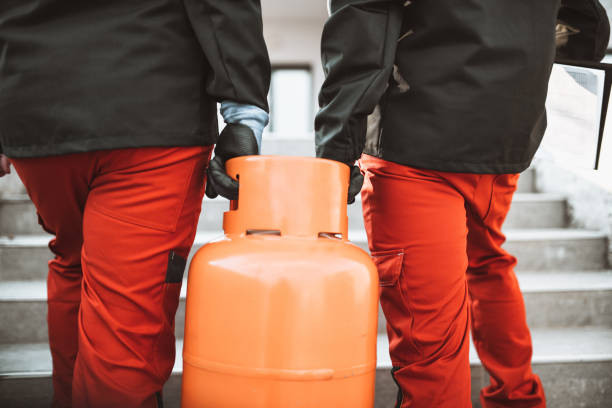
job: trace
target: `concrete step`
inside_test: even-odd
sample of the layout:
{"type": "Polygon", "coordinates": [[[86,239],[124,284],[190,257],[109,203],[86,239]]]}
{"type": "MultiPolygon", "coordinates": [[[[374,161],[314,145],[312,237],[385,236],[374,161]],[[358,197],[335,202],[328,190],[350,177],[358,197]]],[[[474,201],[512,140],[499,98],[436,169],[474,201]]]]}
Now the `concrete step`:
{"type": "MultiPolygon", "coordinates": [[[[519,280],[524,296],[527,313],[528,324],[533,328],[584,327],[595,326],[612,328],[612,271],[607,272],[591,272],[557,273],[549,276],[536,273],[524,273],[519,275],[519,280]]],[[[0,326],[0,344],[42,342],[47,341],[46,314],[46,285],[44,281],[9,281],[0,283],[0,316],[10,316],[11,320],[0,326]]],[[[186,283],[184,283],[176,319],[176,334],[179,338],[183,336],[184,327],[186,283]]],[[[384,333],[386,324],[382,310],[379,310],[379,332],[384,333]]]]}
{"type": "MultiPolygon", "coordinates": [[[[550,229],[506,230],[507,240],[505,248],[518,258],[518,269],[542,272],[550,271],[552,272],[578,270],[601,270],[607,268],[607,236],[601,232],[576,229],[550,229]]],[[[25,235],[23,236],[0,236],[0,281],[13,280],[38,280],[45,279],[47,271],[47,262],[52,256],[47,247],[50,235],[25,235]]],[[[208,231],[197,232],[192,254],[207,242],[224,235],[221,231],[208,231]]],[[[365,230],[349,230],[349,238],[357,245],[367,251],[368,249],[365,230]]]]}
{"type": "MultiPolygon", "coordinates": [[[[541,377],[547,396],[549,406],[557,408],[587,407],[592,408],[608,408],[612,397],[612,329],[590,328],[575,329],[532,330],[534,348],[533,363],[534,371],[541,377]]],[[[0,345],[0,406],[16,408],[35,408],[48,406],[52,393],[51,378],[51,360],[47,344],[43,343],[34,344],[0,345]]],[[[389,373],[391,362],[388,355],[388,343],[385,335],[379,335],[376,384],[376,408],[387,408],[393,406],[397,390],[389,373]]],[[[180,399],[180,378],[182,371],[182,362],[181,355],[182,343],[179,339],[177,343],[177,358],[171,377],[164,390],[165,406],[171,408],[178,407],[180,399]]],[[[488,384],[488,376],[479,361],[472,346],[470,353],[473,404],[479,408],[478,393],[480,389],[488,384]]]]}

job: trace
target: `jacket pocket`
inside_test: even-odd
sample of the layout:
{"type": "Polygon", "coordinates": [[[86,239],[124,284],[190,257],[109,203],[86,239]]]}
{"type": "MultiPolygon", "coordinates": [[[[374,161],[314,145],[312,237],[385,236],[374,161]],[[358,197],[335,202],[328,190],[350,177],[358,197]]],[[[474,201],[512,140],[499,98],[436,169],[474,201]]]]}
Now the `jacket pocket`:
{"type": "Polygon", "coordinates": [[[395,249],[394,250],[374,251],[372,253],[372,258],[377,268],[379,277],[379,286],[393,286],[397,284],[401,273],[404,256],[404,249],[399,250],[395,249]]]}

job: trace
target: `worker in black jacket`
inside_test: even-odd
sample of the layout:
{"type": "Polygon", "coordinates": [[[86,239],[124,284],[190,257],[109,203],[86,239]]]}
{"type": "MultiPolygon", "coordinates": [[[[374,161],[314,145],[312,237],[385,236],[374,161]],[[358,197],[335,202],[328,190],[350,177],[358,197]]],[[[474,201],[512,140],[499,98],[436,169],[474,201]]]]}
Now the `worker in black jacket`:
{"type": "Polygon", "coordinates": [[[54,407],[161,407],[161,391],[173,368],[175,352],[174,321],[186,259],[193,242],[202,202],[206,172],[213,144],[217,143],[215,159],[210,163],[207,195],[236,196],[238,186],[224,171],[224,161],[235,156],[258,153],[262,131],[268,120],[267,94],[270,80],[270,63],[263,38],[260,1],[170,0],[3,0],[0,4],[0,177],[9,171],[8,155],[38,210],[42,227],[56,236],[49,245],[56,257],[48,264],[48,330],[53,363],[54,407]],[[228,124],[217,141],[217,102],[228,124]]]}
{"type": "Polygon", "coordinates": [[[515,191],[519,173],[528,168],[544,134],[546,123],[545,98],[555,51],[555,28],[560,0],[410,0],[330,0],[330,13],[322,38],[322,55],[326,80],[320,92],[321,109],[315,120],[317,156],[343,162],[352,168],[349,202],[361,189],[364,218],[371,252],[379,271],[381,304],[386,317],[394,377],[400,389],[396,407],[449,408],[470,407],[469,328],[481,361],[490,374],[490,384],[480,392],[482,407],[545,407],[545,397],[541,382],[531,369],[532,346],[522,296],[513,270],[517,260],[500,247],[506,238],[500,231],[515,191]]]}

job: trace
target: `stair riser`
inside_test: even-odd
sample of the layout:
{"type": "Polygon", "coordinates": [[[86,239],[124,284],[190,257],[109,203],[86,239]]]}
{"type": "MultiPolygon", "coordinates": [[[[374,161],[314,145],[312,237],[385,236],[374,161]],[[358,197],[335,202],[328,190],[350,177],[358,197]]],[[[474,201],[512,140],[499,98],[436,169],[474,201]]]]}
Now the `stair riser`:
{"type": "Polygon", "coordinates": [[[45,233],[38,223],[38,219],[35,207],[31,201],[0,201],[0,235],[16,235],[39,234],[45,233]]]}
{"type": "Polygon", "coordinates": [[[530,168],[520,174],[517,190],[518,193],[532,193],[537,191],[536,185],[536,181],[535,172],[532,168],[530,168]]]}
{"type": "MultiPolygon", "coordinates": [[[[612,327],[612,290],[604,291],[585,291],[549,293],[526,293],[524,296],[527,313],[527,320],[531,328],[579,327],[595,326],[602,327],[612,327]]],[[[0,327],[0,344],[47,342],[46,317],[46,303],[42,301],[30,302],[0,302],[0,316],[12,316],[11,320],[0,327]]],[[[181,299],[176,316],[176,338],[183,338],[185,319],[185,300],[181,299]]],[[[378,331],[386,334],[386,323],[382,309],[379,309],[378,331]]]]}
{"type": "MultiPolygon", "coordinates": [[[[597,362],[566,363],[544,364],[534,364],[534,370],[542,380],[546,394],[548,406],[558,408],[609,408],[612,397],[612,361],[597,362]]],[[[52,386],[50,377],[46,376],[41,378],[6,378],[0,379],[0,406],[15,408],[48,408],[52,395],[52,386]]],[[[389,408],[394,406],[397,390],[388,369],[378,369],[376,375],[376,396],[375,408],[389,408]]],[[[164,389],[164,408],[180,408],[181,374],[176,374],[171,376],[164,389]]],[[[481,389],[489,384],[488,375],[480,365],[473,365],[471,372],[472,392],[472,401],[474,408],[481,408],[478,396],[481,389]]]]}
{"type": "Polygon", "coordinates": [[[504,223],[504,229],[539,228],[563,228],[567,226],[567,211],[566,202],[561,200],[555,201],[514,201],[504,223]]]}
{"type": "Polygon", "coordinates": [[[0,316],[10,316],[10,320],[6,319],[0,327],[0,344],[48,342],[47,321],[47,306],[46,301],[28,301],[24,302],[0,302],[0,316]]]}
{"type": "Polygon", "coordinates": [[[48,269],[48,261],[52,259],[53,255],[47,246],[27,247],[5,247],[0,245],[0,281],[21,280],[46,280],[48,269]]]}
{"type": "Polygon", "coordinates": [[[612,290],[595,290],[593,291],[551,292],[541,292],[525,293],[524,297],[528,323],[530,327],[539,328],[560,328],[593,326],[602,327],[612,327],[612,290]]]}
{"type": "Polygon", "coordinates": [[[605,239],[582,239],[576,240],[507,241],[503,248],[518,259],[517,269],[544,272],[583,270],[601,270],[607,266],[607,243],[605,239]]]}

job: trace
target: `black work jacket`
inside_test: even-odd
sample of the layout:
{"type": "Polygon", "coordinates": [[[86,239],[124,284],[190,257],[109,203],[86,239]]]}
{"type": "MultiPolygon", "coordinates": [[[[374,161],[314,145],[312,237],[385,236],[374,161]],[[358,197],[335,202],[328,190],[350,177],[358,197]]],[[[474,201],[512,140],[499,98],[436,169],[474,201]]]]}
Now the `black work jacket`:
{"type": "Polygon", "coordinates": [[[546,128],[545,102],[548,82],[555,53],[555,27],[560,0],[332,0],[330,17],[325,26],[322,41],[322,54],[326,79],[319,96],[321,108],[315,122],[317,155],[350,164],[363,152],[397,163],[439,171],[482,173],[516,173],[528,168],[546,128]]]}
{"type": "Polygon", "coordinates": [[[260,0],[177,0],[0,0],[0,147],[10,157],[35,157],[107,149],[153,146],[193,146],[214,144],[218,133],[216,102],[226,99],[258,106],[267,110],[267,95],[270,78],[270,63],[263,38],[260,0]]]}

